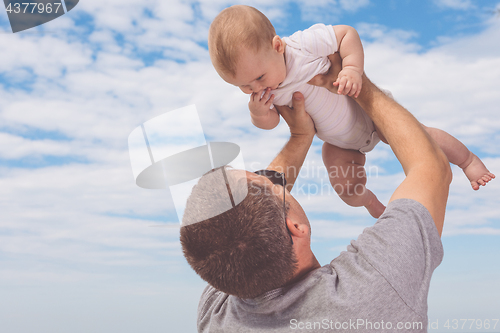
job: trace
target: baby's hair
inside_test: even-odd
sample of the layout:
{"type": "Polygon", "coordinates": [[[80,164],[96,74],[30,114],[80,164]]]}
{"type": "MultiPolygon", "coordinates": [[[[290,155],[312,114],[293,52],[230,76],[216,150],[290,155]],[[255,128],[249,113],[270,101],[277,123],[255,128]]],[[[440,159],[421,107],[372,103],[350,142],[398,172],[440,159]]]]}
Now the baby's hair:
{"type": "Polygon", "coordinates": [[[256,52],[266,47],[272,47],[272,41],[276,33],[274,27],[266,16],[256,9],[252,7],[243,5],[236,5],[225,9],[215,18],[211,25],[209,30],[208,43],[209,51],[212,63],[219,74],[235,76],[237,63],[242,47],[248,48],[256,52]]]}

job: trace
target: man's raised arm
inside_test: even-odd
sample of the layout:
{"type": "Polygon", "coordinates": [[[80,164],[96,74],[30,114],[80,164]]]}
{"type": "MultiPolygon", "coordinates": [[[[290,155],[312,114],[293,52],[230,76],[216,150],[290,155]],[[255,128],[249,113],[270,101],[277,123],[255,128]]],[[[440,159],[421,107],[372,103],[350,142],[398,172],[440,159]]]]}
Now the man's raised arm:
{"type": "Polygon", "coordinates": [[[274,170],[280,172],[284,172],[287,183],[287,189],[291,191],[314,137],[315,133],[314,123],[310,117],[305,111],[305,104],[303,95],[298,92],[294,93],[292,101],[293,105],[292,109],[286,106],[275,106],[288,125],[290,129],[291,136],[288,142],[268,167],[269,170],[274,170]]]}
{"type": "Polygon", "coordinates": [[[441,236],[444,220],[445,211],[449,188],[452,176],[448,160],[439,147],[430,137],[413,115],[396,102],[387,96],[370,81],[367,77],[363,74],[363,87],[360,95],[356,100],[376,124],[378,129],[387,140],[393,151],[400,162],[406,175],[405,179],[394,192],[390,201],[402,198],[414,199],[424,205],[429,211],[434,220],[438,231],[441,236]]]}

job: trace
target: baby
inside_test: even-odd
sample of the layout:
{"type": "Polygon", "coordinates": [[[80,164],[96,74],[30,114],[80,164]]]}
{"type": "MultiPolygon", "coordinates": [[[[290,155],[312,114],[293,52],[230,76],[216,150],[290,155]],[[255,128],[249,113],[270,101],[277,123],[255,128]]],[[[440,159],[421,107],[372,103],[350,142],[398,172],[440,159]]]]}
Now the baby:
{"type": "MultiPolygon", "coordinates": [[[[332,185],[343,201],[352,206],[365,206],[372,216],[378,218],[386,208],[372,192],[365,188],[366,178],[364,171],[365,153],[373,149],[380,140],[386,142],[364,111],[350,96],[356,98],[361,90],[364,59],[362,44],[356,30],[346,25],[328,26],[317,24],[306,30],[297,32],[290,37],[280,38],[266,16],[253,7],[237,5],[225,9],[213,20],[209,31],[208,44],[211,60],[218,74],[227,82],[238,87],[246,94],[251,94],[249,105],[251,118],[254,125],[263,129],[272,129],[278,125],[280,117],[273,104],[291,106],[292,94],[298,90],[305,96],[306,110],[314,121],[318,137],[324,141],[322,155],[332,185]],[[314,76],[327,72],[330,66],[328,55],[339,52],[342,59],[342,69],[334,86],[338,87],[336,95],[325,89],[308,83],[314,76]]],[[[458,165],[468,178],[475,191],[495,177],[487,169],[479,158],[468,150],[460,141],[441,130],[424,126],[431,137],[439,144],[451,163],[458,165]]]]}

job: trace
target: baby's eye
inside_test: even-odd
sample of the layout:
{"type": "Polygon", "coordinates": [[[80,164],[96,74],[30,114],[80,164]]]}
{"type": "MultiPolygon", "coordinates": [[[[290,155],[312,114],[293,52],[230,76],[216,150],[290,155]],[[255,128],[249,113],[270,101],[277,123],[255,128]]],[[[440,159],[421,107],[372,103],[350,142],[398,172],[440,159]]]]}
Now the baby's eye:
{"type": "Polygon", "coordinates": [[[261,80],[262,79],[264,75],[261,75],[261,76],[257,78],[257,80],[261,80]]]}

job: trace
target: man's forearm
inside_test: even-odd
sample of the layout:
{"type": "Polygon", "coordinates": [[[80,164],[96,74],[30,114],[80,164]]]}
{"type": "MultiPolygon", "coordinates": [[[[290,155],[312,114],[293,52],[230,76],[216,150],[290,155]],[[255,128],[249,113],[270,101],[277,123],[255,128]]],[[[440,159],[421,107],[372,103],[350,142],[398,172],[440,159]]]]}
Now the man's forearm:
{"type": "Polygon", "coordinates": [[[405,180],[400,184],[391,197],[390,201],[405,198],[414,200],[426,207],[433,219],[439,234],[442,232],[449,187],[451,180],[451,170],[446,156],[435,142],[429,136],[422,126],[411,113],[383,93],[363,75],[363,85],[361,93],[357,101],[372,119],[387,140],[403,168],[406,175],[405,180]]]}
{"type": "Polygon", "coordinates": [[[287,188],[290,192],[297,177],[310,147],[315,134],[315,129],[314,124],[310,116],[305,112],[305,102],[303,96],[300,92],[294,92],[292,100],[293,107],[283,106],[275,106],[277,110],[287,123],[290,129],[290,139],[274,160],[269,164],[268,169],[284,173],[287,181],[287,188]]]}
{"type": "Polygon", "coordinates": [[[429,137],[427,133],[415,117],[409,112],[395,101],[388,97],[379,89],[363,74],[363,84],[362,93],[357,101],[371,118],[387,140],[401,164],[406,174],[407,174],[412,167],[423,162],[428,163],[428,167],[432,167],[436,164],[448,164],[447,159],[433,140],[429,137]]]}
{"type": "Polygon", "coordinates": [[[292,135],[289,140],[280,152],[267,168],[270,170],[274,170],[280,172],[284,172],[287,182],[287,188],[290,192],[299,173],[314,137],[314,134],[310,135],[292,135]]]}

